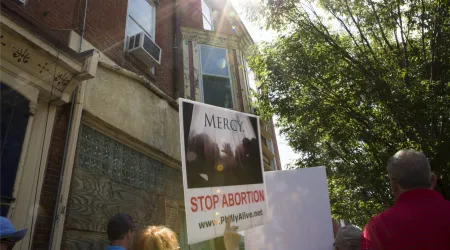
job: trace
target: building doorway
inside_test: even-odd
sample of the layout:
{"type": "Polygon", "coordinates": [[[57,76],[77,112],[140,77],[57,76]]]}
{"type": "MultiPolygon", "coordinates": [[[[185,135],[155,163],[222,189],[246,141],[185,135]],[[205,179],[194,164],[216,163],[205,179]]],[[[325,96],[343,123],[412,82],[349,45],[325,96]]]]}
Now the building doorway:
{"type": "Polygon", "coordinates": [[[1,113],[0,117],[1,125],[0,132],[1,136],[0,145],[0,153],[1,157],[0,162],[1,189],[0,187],[1,205],[0,210],[1,216],[7,216],[11,203],[14,202],[13,194],[13,190],[16,178],[16,175],[20,159],[25,134],[28,122],[29,114],[29,102],[26,98],[3,83],[0,83],[1,101],[1,113]]]}

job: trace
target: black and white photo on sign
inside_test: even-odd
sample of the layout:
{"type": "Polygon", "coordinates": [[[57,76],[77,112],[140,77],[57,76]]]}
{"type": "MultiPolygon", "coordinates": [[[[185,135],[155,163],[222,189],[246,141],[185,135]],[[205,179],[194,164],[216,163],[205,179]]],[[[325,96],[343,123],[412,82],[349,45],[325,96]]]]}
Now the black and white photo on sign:
{"type": "Polygon", "coordinates": [[[259,144],[258,119],[249,115],[215,107],[206,105],[199,105],[186,102],[182,102],[185,151],[187,182],[187,188],[196,188],[226,186],[255,184],[263,183],[263,176],[261,164],[261,156],[259,144]]]}

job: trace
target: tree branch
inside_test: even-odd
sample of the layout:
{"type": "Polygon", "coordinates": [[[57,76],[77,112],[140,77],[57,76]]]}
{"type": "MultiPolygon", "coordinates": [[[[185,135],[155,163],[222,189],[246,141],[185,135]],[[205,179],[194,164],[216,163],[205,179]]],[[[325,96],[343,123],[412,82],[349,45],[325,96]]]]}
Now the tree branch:
{"type": "Polygon", "coordinates": [[[425,1],[421,0],[421,19],[421,34],[422,32],[421,40],[422,44],[423,60],[425,63],[427,60],[426,52],[425,41],[425,34],[424,30],[425,16],[425,9],[424,2],[425,1]]]}
{"type": "Polygon", "coordinates": [[[407,43],[405,42],[404,33],[403,27],[402,16],[400,8],[399,0],[397,0],[397,8],[398,16],[400,31],[401,38],[404,50],[405,62],[406,74],[404,79],[406,84],[410,84],[408,82],[409,75],[408,77],[409,71],[409,61],[407,49],[407,43]]]}
{"type": "Polygon", "coordinates": [[[392,52],[393,51],[393,47],[392,46],[389,42],[384,31],[383,27],[382,27],[380,19],[374,5],[373,1],[369,0],[369,1],[370,6],[371,4],[372,10],[376,18],[378,26],[379,26],[381,34],[382,34],[382,38],[383,38],[386,44],[389,48],[392,52]]]}
{"type": "Polygon", "coordinates": [[[353,22],[357,28],[362,41],[363,41],[363,45],[365,42],[365,44],[369,49],[369,50],[375,59],[376,57],[376,55],[371,47],[369,42],[363,33],[359,24],[355,19],[353,13],[350,8],[349,3],[348,5],[348,0],[345,0],[346,6],[346,8],[353,22]]]}

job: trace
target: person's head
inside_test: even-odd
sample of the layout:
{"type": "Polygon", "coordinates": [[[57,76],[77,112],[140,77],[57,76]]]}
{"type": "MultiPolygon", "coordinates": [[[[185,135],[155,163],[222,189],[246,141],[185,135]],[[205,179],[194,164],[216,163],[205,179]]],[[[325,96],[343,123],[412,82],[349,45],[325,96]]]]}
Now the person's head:
{"type": "Polygon", "coordinates": [[[176,234],[168,228],[163,226],[149,226],[137,234],[133,244],[133,249],[138,250],[174,250],[179,249],[179,246],[176,234]]]}
{"type": "Polygon", "coordinates": [[[128,249],[131,245],[134,234],[135,225],[131,216],[125,213],[118,213],[112,217],[109,221],[107,227],[107,233],[109,241],[112,246],[121,246],[128,249]]]}
{"type": "Polygon", "coordinates": [[[336,250],[359,250],[360,248],[360,243],[362,232],[360,229],[355,226],[351,225],[346,225],[338,230],[338,231],[335,238],[334,246],[336,250]]]}
{"type": "Polygon", "coordinates": [[[397,198],[399,195],[408,190],[422,188],[433,189],[436,183],[436,176],[431,172],[431,168],[428,160],[424,154],[418,151],[409,149],[411,150],[403,150],[399,151],[389,159],[387,169],[392,190],[393,195],[397,198]]]}
{"type": "Polygon", "coordinates": [[[12,249],[17,242],[23,239],[26,234],[28,229],[19,230],[15,230],[14,226],[12,224],[9,219],[5,218],[7,217],[0,216],[0,250],[8,250],[12,249]]]}

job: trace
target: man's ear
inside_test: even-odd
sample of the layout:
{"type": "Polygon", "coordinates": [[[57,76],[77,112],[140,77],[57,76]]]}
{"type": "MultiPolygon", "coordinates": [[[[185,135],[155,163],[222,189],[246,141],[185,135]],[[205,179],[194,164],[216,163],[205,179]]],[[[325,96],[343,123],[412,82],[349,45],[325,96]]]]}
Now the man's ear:
{"type": "Polygon", "coordinates": [[[400,192],[398,183],[395,183],[397,182],[391,180],[390,183],[392,193],[395,198],[397,198],[397,196],[399,195],[399,191],[400,192]]]}
{"type": "Polygon", "coordinates": [[[431,175],[431,189],[434,189],[437,181],[437,177],[433,172],[431,175]]]}

